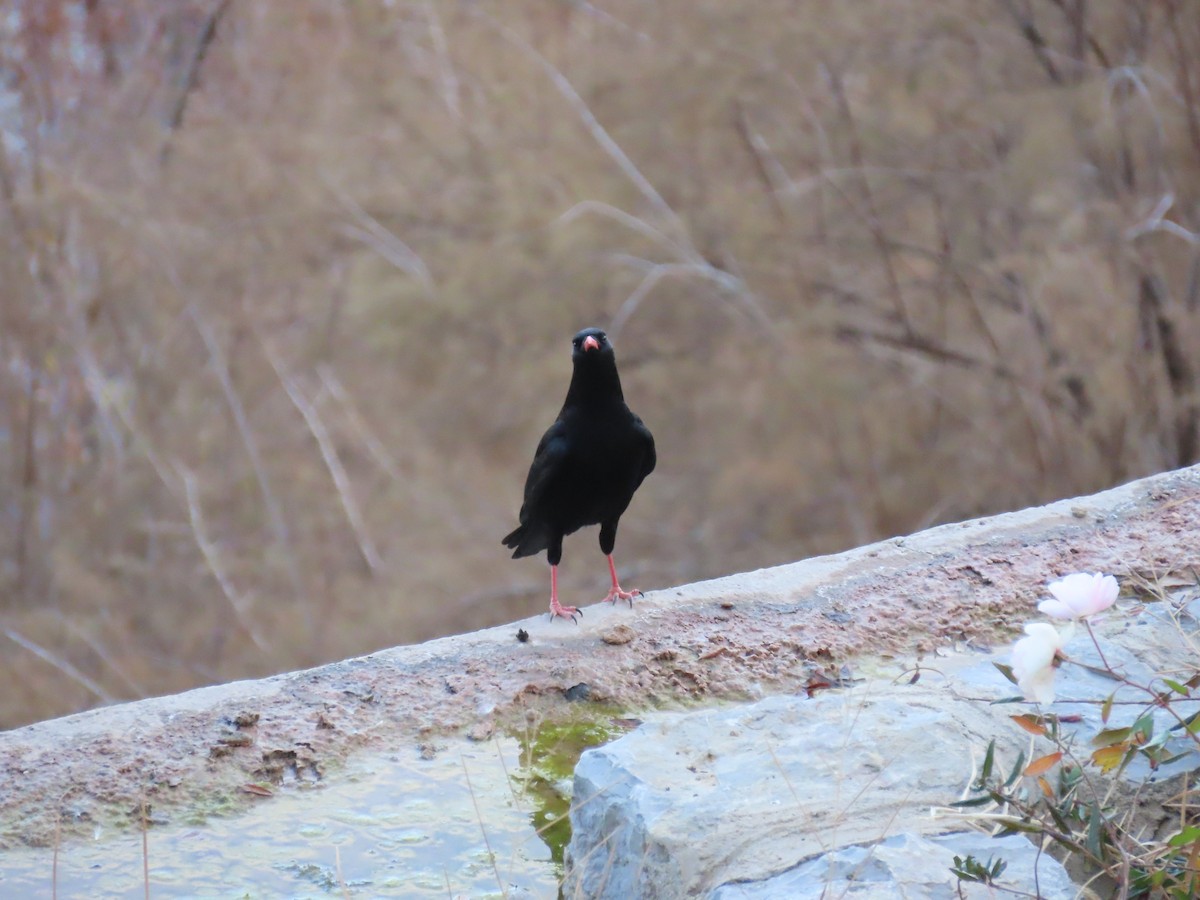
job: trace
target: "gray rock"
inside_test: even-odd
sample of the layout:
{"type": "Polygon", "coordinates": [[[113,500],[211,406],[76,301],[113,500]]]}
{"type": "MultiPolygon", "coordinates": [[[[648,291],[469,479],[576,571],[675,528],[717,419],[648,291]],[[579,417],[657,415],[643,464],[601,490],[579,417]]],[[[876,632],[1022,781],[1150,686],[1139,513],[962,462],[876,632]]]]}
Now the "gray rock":
{"type": "Polygon", "coordinates": [[[864,900],[954,900],[961,898],[992,898],[998,892],[978,883],[961,882],[951,871],[955,856],[973,856],[982,863],[1002,858],[1007,865],[995,884],[1031,894],[1036,884],[1038,896],[1051,900],[1076,897],[1077,889],[1060,863],[1046,854],[1039,855],[1030,840],[1014,835],[998,838],[975,832],[960,832],[926,838],[909,833],[895,835],[876,844],[845,847],[806,861],[790,870],[759,881],[722,885],[708,896],[713,900],[824,900],[831,897],[864,900]]]}
{"type": "MultiPolygon", "coordinates": [[[[1008,662],[1008,648],[991,655],[949,652],[923,668],[924,678],[915,685],[876,675],[848,690],[818,694],[817,698],[775,697],[746,707],[664,715],[612,744],[586,753],[576,769],[573,838],[567,850],[566,897],[659,897],[819,897],[828,886],[835,897],[955,897],[956,883],[948,868],[953,855],[1002,856],[1010,862],[1004,881],[1027,892],[1035,890],[1032,844],[1017,836],[1002,842],[971,834],[936,837],[959,824],[929,811],[961,797],[990,740],[996,739],[996,771],[1009,771],[1021,751],[1030,759],[1055,750],[1051,740],[1022,733],[1007,717],[1033,708],[1032,704],[993,705],[989,702],[1018,694],[991,662],[1008,662]]],[[[1041,710],[1063,716],[1062,728],[1085,757],[1093,737],[1104,728],[1100,703],[1112,693],[1116,702],[1106,727],[1126,727],[1153,707],[1153,695],[1098,673],[1106,665],[1138,684],[1164,690],[1163,673],[1193,672],[1195,624],[1189,613],[1184,627],[1166,602],[1111,615],[1096,625],[1103,657],[1081,626],[1064,649],[1071,660],[1056,673],[1059,701],[1041,710]]],[[[1154,710],[1156,734],[1176,726],[1166,749],[1181,756],[1153,773],[1140,755],[1119,774],[1128,783],[1167,779],[1196,768],[1195,745],[1179,735],[1178,720],[1200,710],[1198,700],[1177,698],[1171,711],[1154,710]]],[[[1058,865],[1043,856],[1036,883],[1042,897],[1077,896],[1058,865]]]]}
{"type": "MultiPolygon", "coordinates": [[[[970,777],[971,760],[997,731],[986,704],[954,699],[943,688],[875,683],[810,699],[773,697],[747,707],[667,715],[610,744],[584,753],[576,769],[571,842],[566,851],[567,875],[563,896],[668,898],[700,895],[724,883],[756,879],[786,870],[833,847],[875,842],[888,834],[944,832],[948,822],[930,817],[929,808],[955,800],[970,777]]],[[[998,748],[1014,759],[1020,737],[1011,729],[1000,729],[998,748]]]]}

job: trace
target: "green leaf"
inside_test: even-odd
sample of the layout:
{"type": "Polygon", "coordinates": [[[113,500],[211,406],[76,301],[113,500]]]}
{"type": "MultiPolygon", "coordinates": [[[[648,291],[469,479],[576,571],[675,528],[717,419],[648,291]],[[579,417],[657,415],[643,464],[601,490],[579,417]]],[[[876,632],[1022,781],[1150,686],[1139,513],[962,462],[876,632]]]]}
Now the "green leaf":
{"type": "Polygon", "coordinates": [[[1170,737],[1170,732],[1165,730],[1158,733],[1141,747],[1142,751],[1155,750],[1160,750],[1165,744],[1170,737]]]}
{"type": "Polygon", "coordinates": [[[1107,725],[1111,712],[1115,696],[1115,692],[1108,696],[1101,708],[1101,716],[1103,724],[1107,725]]]}
{"type": "Polygon", "coordinates": [[[1011,666],[999,662],[993,661],[992,663],[999,672],[1012,684],[1017,684],[1017,679],[1011,666]]]}
{"type": "Polygon", "coordinates": [[[1024,751],[1020,751],[1018,755],[1016,762],[1008,778],[1004,783],[1003,787],[1007,788],[1012,786],[1020,777],[1024,767],[1025,757],[1024,751]]]}
{"type": "Polygon", "coordinates": [[[1185,697],[1190,696],[1190,690],[1186,687],[1178,682],[1171,679],[1163,678],[1163,682],[1173,691],[1185,697]]]}
{"type": "Polygon", "coordinates": [[[1003,822],[1003,828],[1005,833],[1020,833],[1039,834],[1043,833],[1043,827],[1039,822],[1009,821],[1003,822]]]}
{"type": "Polygon", "coordinates": [[[985,864],[970,854],[964,858],[956,855],[951,870],[961,881],[981,883],[991,885],[1007,867],[1006,860],[989,858],[985,864]]]}
{"type": "Polygon", "coordinates": [[[1169,765],[1189,755],[1194,751],[1186,750],[1177,754],[1173,754],[1159,760],[1160,765],[1169,765]]]}
{"type": "Polygon", "coordinates": [[[1063,784],[1064,790],[1069,790],[1079,783],[1083,777],[1083,771],[1082,767],[1073,765],[1066,765],[1060,771],[1060,778],[1063,784]]]}
{"type": "Polygon", "coordinates": [[[1094,805],[1091,809],[1088,826],[1086,845],[1090,853],[1097,859],[1102,859],[1101,839],[1102,833],[1102,818],[1099,805],[1094,805]]]}
{"type": "Polygon", "coordinates": [[[986,751],[979,779],[980,786],[986,783],[991,776],[993,770],[995,746],[995,739],[993,738],[989,743],[986,751]]]}
{"type": "Polygon", "coordinates": [[[1144,743],[1150,740],[1154,733],[1154,723],[1152,713],[1147,713],[1137,719],[1131,728],[1134,740],[1138,743],[1144,743]]]}
{"type": "Polygon", "coordinates": [[[1048,805],[1049,811],[1056,826],[1061,832],[1069,834],[1073,830],[1071,826],[1056,806],[1052,805],[1048,805]]]}
{"type": "Polygon", "coordinates": [[[1167,845],[1171,847],[1180,847],[1200,841],[1200,826],[1188,826],[1167,841],[1167,845]]]}
{"type": "Polygon", "coordinates": [[[1092,739],[1091,744],[1094,747],[1102,748],[1125,742],[1129,737],[1132,731],[1130,727],[1106,729],[1100,732],[1092,739]]]}
{"type": "Polygon", "coordinates": [[[980,797],[963,800],[950,803],[949,806],[953,808],[960,808],[979,807],[994,802],[991,796],[980,797]]]}

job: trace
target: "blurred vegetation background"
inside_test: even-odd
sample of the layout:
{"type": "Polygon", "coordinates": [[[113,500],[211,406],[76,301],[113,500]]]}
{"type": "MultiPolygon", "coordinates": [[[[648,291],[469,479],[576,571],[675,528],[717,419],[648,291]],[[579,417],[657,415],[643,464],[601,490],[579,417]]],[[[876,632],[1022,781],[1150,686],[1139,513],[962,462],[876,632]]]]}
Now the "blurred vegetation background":
{"type": "MultiPolygon", "coordinates": [[[[935,524],[1091,491],[1198,459],[1196,350],[1200,318],[1200,6],[1193,0],[751,0],[291,0],[287,3],[9,0],[0,23],[0,642],[0,728],[118,700],[284,670],[544,612],[548,587],[544,563],[510,561],[499,539],[514,524],[531,451],[566,392],[571,334],[595,323],[614,334],[627,396],[656,434],[660,463],[623,520],[617,555],[626,583],[650,589],[845,548],[935,524]]],[[[568,540],[562,575],[565,603],[591,603],[608,587],[594,530],[568,540]]]]}

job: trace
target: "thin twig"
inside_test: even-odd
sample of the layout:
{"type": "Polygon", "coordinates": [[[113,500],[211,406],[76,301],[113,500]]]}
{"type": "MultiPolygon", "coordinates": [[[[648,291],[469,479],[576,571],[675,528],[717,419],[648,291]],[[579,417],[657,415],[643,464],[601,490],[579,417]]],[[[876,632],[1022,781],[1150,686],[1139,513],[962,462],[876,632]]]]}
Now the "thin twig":
{"type": "Polygon", "coordinates": [[[404,476],[399,464],[387,449],[383,442],[369,425],[345,387],[329,365],[323,363],[316,366],[316,371],[324,392],[334,400],[351,428],[363,443],[369,454],[382,471],[411,495],[427,505],[436,507],[436,514],[444,521],[463,530],[468,525],[457,506],[447,502],[444,494],[431,488],[424,479],[404,476]]]}
{"type": "Polygon", "coordinates": [[[259,650],[269,652],[268,646],[249,620],[244,599],[233,584],[221,561],[220,554],[208,535],[194,474],[184,466],[176,465],[183,483],[191,530],[194,539],[212,575],[219,585],[231,608],[237,621],[259,650]]]}
{"type": "Polygon", "coordinates": [[[337,881],[342,893],[344,900],[350,900],[350,893],[347,885],[344,880],[342,869],[340,854],[340,846],[334,845],[335,855],[335,870],[337,881]]]}
{"type": "Polygon", "coordinates": [[[1175,203],[1175,193],[1167,191],[1160,199],[1149,215],[1141,222],[1128,229],[1125,234],[1126,239],[1132,241],[1144,235],[1157,232],[1162,232],[1178,237],[1194,246],[1200,246],[1200,234],[1191,231],[1165,217],[1175,203]]]}
{"type": "MultiPolygon", "coordinates": [[[[887,285],[897,320],[907,334],[913,334],[914,328],[903,294],[893,255],[884,230],[882,219],[869,178],[864,174],[860,174],[859,183],[865,209],[865,222],[881,258],[887,285]]],[[[841,73],[822,63],[821,67],[849,134],[849,150],[854,168],[860,173],[865,173],[866,167],[862,141],[856,117],[847,96],[841,73]]]]}
{"type": "Polygon", "coordinates": [[[189,303],[184,311],[193,322],[209,354],[209,361],[220,385],[253,468],[276,541],[288,557],[292,559],[290,532],[275,494],[243,404],[233,383],[229,368],[214,331],[194,303],[189,303]]]}
{"type": "Polygon", "coordinates": [[[356,221],[355,225],[343,225],[340,229],[342,233],[365,244],[394,266],[418,280],[428,298],[433,299],[437,293],[431,272],[420,255],[398,236],[372,216],[346,192],[330,185],[339,200],[356,221]]]}
{"type": "Polygon", "coordinates": [[[675,212],[599,121],[568,79],[544,56],[513,29],[485,14],[481,13],[501,36],[537,64],[576,113],[594,140],[617,165],[626,177],[659,214],[683,231],[682,223],[675,212]]]}
{"type": "Polygon", "coordinates": [[[74,636],[85,643],[97,656],[101,661],[108,665],[125,684],[134,697],[141,697],[147,694],[146,690],[141,686],[98,640],[60,611],[55,611],[55,617],[66,630],[74,636]]]}
{"type": "Polygon", "coordinates": [[[95,681],[80,671],[68,661],[60,657],[11,628],[5,628],[2,633],[15,643],[57,669],[100,699],[103,703],[114,703],[118,701],[95,681]]]}
{"type": "Polygon", "coordinates": [[[503,898],[507,900],[508,892],[505,884],[500,875],[495,854],[492,849],[482,817],[477,798],[472,786],[465,758],[460,756],[460,759],[468,789],[475,811],[477,819],[494,873],[503,898]]]}
{"type": "Polygon", "coordinates": [[[431,0],[424,0],[423,8],[435,56],[438,62],[442,96],[448,110],[455,119],[462,120],[462,112],[459,100],[459,80],[450,56],[445,32],[431,0]]]}
{"type": "Polygon", "coordinates": [[[313,404],[304,394],[293,377],[286,372],[280,359],[266,340],[260,340],[264,352],[288,396],[305,421],[316,442],[333,482],[348,521],[355,535],[359,551],[365,564],[372,575],[378,575],[383,568],[383,562],[370,536],[360,508],[354,496],[351,481],[340,459],[333,441],[313,404]]]}
{"type": "Polygon", "coordinates": [[[149,824],[146,800],[143,794],[140,804],[142,851],[144,894],[145,900],[150,900],[150,889],[148,847],[148,830],[149,824]]]}
{"type": "Polygon", "coordinates": [[[383,444],[366,423],[349,394],[330,366],[326,364],[317,364],[316,371],[322,385],[339,405],[371,456],[382,471],[395,481],[403,483],[405,480],[395,460],[383,444]]]}
{"type": "Polygon", "coordinates": [[[206,16],[192,53],[188,60],[180,88],[171,106],[166,122],[168,131],[159,155],[161,162],[166,162],[170,155],[172,137],[182,124],[189,98],[198,84],[200,68],[215,37],[219,22],[231,4],[231,0],[217,0],[206,16]]]}
{"type": "MultiPolygon", "coordinates": [[[[484,13],[476,11],[505,39],[537,64],[574,111],[592,138],[620,170],[675,235],[668,240],[682,259],[670,265],[684,265],[690,273],[699,275],[720,286],[734,298],[742,301],[758,324],[764,327],[770,322],[760,302],[743,279],[711,263],[696,247],[689,236],[683,219],[668,203],[604,127],[565,75],[515,31],[484,13]]],[[[631,227],[646,235],[663,234],[660,230],[610,206],[592,201],[574,206],[566,216],[571,216],[577,211],[603,211],[631,227]]],[[[609,329],[615,337],[644,297],[644,293],[626,300],[609,329]]]]}

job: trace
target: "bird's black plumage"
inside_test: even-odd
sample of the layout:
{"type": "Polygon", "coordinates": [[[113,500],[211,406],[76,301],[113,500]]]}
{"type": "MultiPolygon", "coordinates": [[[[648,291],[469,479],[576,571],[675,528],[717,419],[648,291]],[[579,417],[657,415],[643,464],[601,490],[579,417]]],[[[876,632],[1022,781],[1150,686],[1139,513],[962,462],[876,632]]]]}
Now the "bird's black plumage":
{"type": "MultiPolygon", "coordinates": [[[[564,404],[555,422],[541,438],[527,477],[518,527],[503,539],[503,544],[513,550],[513,558],[533,555],[545,549],[552,568],[561,560],[563,537],[585,526],[600,524],[600,547],[611,559],[618,523],[643,479],[655,468],[656,455],[653,437],[640,418],[625,404],[612,347],[602,329],[588,328],[573,337],[573,373],[564,404]]],[[[613,590],[623,597],[614,572],[613,590]]],[[[558,604],[552,584],[552,613],[558,604]]]]}

